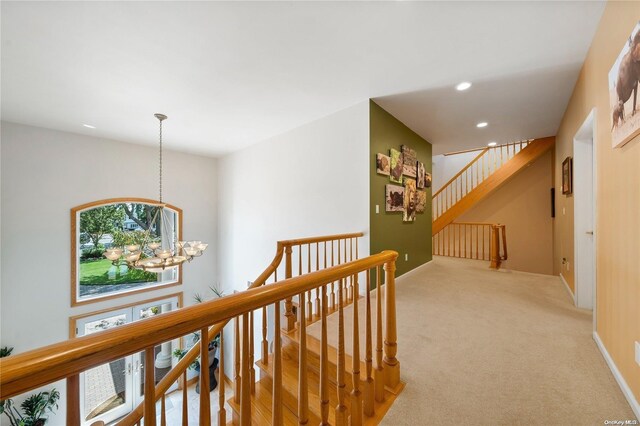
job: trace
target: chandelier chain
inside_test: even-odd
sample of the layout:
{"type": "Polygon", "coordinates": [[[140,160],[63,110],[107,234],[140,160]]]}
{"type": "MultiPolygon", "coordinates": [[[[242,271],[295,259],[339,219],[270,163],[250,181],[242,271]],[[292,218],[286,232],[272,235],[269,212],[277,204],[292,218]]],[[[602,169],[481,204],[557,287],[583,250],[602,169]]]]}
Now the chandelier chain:
{"type": "Polygon", "coordinates": [[[159,200],[161,204],[162,202],[162,186],[163,166],[163,160],[162,137],[162,120],[160,120],[159,133],[159,200]]]}

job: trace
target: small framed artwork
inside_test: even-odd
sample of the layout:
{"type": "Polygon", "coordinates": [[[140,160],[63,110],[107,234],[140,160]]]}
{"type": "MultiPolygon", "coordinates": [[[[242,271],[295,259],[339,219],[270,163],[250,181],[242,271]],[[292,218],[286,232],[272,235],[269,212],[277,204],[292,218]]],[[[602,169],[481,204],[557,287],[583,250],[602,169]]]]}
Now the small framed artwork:
{"type": "Polygon", "coordinates": [[[567,195],[572,194],[572,157],[567,157],[562,164],[562,191],[563,195],[567,195]]]}
{"type": "Polygon", "coordinates": [[[376,172],[381,175],[384,175],[389,176],[390,174],[390,157],[386,155],[379,153],[376,156],[376,172]]]}
{"type": "Polygon", "coordinates": [[[432,177],[431,173],[425,172],[424,183],[424,188],[430,188],[432,185],[432,177]]]}
{"type": "Polygon", "coordinates": [[[424,163],[420,162],[417,162],[417,178],[416,176],[417,182],[417,188],[421,188],[420,189],[425,187],[425,170],[424,163]]]}
{"type": "Polygon", "coordinates": [[[639,100],[637,92],[638,78],[635,70],[640,59],[640,22],[632,30],[627,41],[626,40],[608,75],[609,99],[611,122],[611,135],[613,148],[622,146],[640,133],[640,114],[636,113],[639,100]]]}
{"type": "Polygon", "coordinates": [[[404,209],[404,187],[396,185],[390,184],[386,184],[386,212],[402,212],[404,209]]]}
{"type": "Polygon", "coordinates": [[[395,149],[391,148],[390,151],[390,181],[396,183],[402,184],[403,168],[403,157],[401,152],[395,149]]]}
{"type": "Polygon", "coordinates": [[[405,178],[404,199],[403,222],[411,222],[415,221],[416,215],[416,205],[417,197],[416,192],[417,192],[415,179],[405,178]]]}
{"type": "Polygon", "coordinates": [[[422,190],[417,190],[417,194],[416,213],[424,213],[426,208],[427,199],[427,195],[426,191],[422,190]]]}
{"type": "Polygon", "coordinates": [[[416,178],[416,170],[417,158],[416,151],[412,149],[405,145],[401,146],[403,158],[403,174],[412,178],[416,178]]]}

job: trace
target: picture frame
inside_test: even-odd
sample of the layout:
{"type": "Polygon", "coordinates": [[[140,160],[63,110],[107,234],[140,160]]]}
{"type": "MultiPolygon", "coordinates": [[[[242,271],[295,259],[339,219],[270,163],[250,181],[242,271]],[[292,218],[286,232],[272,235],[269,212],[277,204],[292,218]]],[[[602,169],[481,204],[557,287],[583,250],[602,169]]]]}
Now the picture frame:
{"type": "Polygon", "coordinates": [[[637,78],[634,70],[640,60],[640,22],[635,25],[610,70],[608,76],[609,100],[609,116],[611,117],[610,128],[612,148],[618,148],[624,145],[640,134],[640,114],[637,113],[640,108],[640,101],[637,88],[637,78]]]}
{"type": "Polygon", "coordinates": [[[572,194],[572,157],[567,157],[562,164],[562,195],[568,195],[572,194]]]}

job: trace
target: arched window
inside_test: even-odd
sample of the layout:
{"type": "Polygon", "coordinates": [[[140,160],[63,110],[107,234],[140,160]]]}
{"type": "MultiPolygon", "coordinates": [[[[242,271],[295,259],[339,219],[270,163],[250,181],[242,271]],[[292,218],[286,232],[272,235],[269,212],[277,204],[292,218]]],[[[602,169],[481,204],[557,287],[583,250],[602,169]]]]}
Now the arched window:
{"type": "Polygon", "coordinates": [[[181,283],[181,267],[170,269],[160,272],[151,272],[128,267],[125,262],[112,262],[103,255],[106,249],[113,247],[122,247],[135,244],[142,245],[145,238],[150,238],[161,243],[180,240],[182,231],[182,210],[164,203],[165,220],[155,214],[159,206],[158,202],[152,200],[135,198],[119,198],[98,201],[82,205],[71,209],[71,282],[72,306],[103,300],[181,283]]]}

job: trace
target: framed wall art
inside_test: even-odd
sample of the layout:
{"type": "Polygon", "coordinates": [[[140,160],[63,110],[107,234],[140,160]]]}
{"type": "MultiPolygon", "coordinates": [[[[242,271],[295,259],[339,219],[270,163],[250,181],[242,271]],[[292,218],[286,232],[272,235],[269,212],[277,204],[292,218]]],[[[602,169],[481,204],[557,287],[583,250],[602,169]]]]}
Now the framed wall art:
{"type": "Polygon", "coordinates": [[[567,157],[562,164],[562,192],[564,195],[568,195],[572,194],[572,157],[567,157]]]}

